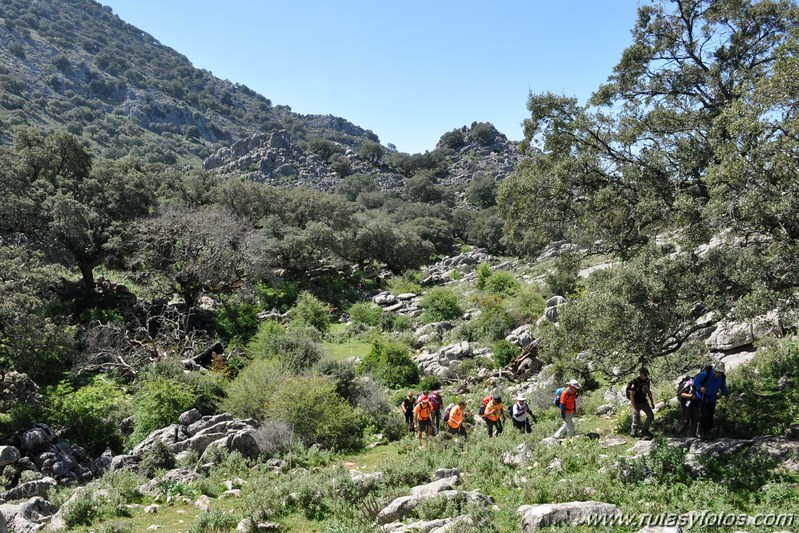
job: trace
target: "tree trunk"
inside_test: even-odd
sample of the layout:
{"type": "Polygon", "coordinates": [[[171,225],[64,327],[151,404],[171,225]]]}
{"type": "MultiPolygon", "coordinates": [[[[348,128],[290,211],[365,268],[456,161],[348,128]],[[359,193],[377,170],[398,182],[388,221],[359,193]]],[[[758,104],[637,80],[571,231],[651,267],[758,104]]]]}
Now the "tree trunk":
{"type": "Polygon", "coordinates": [[[93,264],[89,261],[79,261],[79,267],[82,275],[83,287],[84,292],[88,295],[91,295],[95,293],[96,286],[93,273],[93,264]]]}

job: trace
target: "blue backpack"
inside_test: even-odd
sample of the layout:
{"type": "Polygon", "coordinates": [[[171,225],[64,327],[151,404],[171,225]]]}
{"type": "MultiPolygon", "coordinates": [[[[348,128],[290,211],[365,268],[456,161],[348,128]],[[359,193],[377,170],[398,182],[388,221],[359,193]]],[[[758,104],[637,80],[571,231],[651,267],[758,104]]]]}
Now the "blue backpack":
{"type": "Polygon", "coordinates": [[[554,406],[559,408],[561,407],[560,398],[561,395],[565,387],[559,387],[555,392],[554,399],[553,404],[554,402],[554,406]]]}

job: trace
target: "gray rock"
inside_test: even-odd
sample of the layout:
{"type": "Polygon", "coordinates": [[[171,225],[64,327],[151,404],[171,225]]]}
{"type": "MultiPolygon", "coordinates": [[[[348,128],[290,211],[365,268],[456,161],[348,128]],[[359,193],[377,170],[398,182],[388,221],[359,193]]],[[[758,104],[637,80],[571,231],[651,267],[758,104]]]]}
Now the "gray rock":
{"type": "Polygon", "coordinates": [[[681,528],[677,526],[672,527],[651,526],[640,529],[637,533],[681,533],[681,528]]]}
{"type": "Polygon", "coordinates": [[[612,504],[591,501],[573,502],[553,504],[525,505],[518,508],[518,514],[522,515],[521,531],[534,531],[542,528],[554,526],[571,526],[586,525],[590,517],[609,516],[616,516],[620,514],[618,507],[612,504]]]}
{"type": "Polygon", "coordinates": [[[167,471],[160,477],[149,481],[139,486],[138,490],[142,495],[154,497],[161,493],[161,487],[165,485],[175,484],[188,485],[200,478],[199,474],[187,469],[180,468],[167,471]]]}
{"type": "Polygon", "coordinates": [[[113,455],[111,449],[106,449],[100,457],[93,461],[91,467],[91,471],[95,477],[99,477],[105,472],[111,469],[112,464],[113,460],[113,455]]]}
{"type": "Polygon", "coordinates": [[[199,410],[195,408],[180,414],[178,421],[180,425],[188,426],[202,419],[202,415],[199,410]]]}
{"type": "Polygon", "coordinates": [[[21,440],[22,449],[28,451],[37,449],[55,440],[56,436],[52,429],[45,424],[35,424],[33,428],[23,433],[21,440]]]}
{"type": "Polygon", "coordinates": [[[0,514],[5,517],[6,524],[9,530],[14,533],[32,533],[40,531],[47,526],[47,519],[56,513],[57,509],[55,506],[43,498],[39,497],[35,497],[23,503],[19,504],[8,504],[0,505],[0,514]]]}
{"type": "Polygon", "coordinates": [[[442,479],[455,476],[456,477],[460,477],[461,473],[459,469],[455,468],[441,468],[437,469],[434,476],[436,480],[442,479]]]}
{"type": "Polygon", "coordinates": [[[202,495],[194,502],[194,506],[202,512],[206,512],[210,511],[211,507],[211,498],[206,495],[202,495]]]}
{"type": "Polygon", "coordinates": [[[627,440],[623,438],[607,438],[598,444],[602,448],[608,448],[617,446],[627,444],[627,440]]]}
{"type": "Polygon", "coordinates": [[[0,512],[0,533],[8,533],[7,524],[2,512],[0,512]]]}
{"type": "Polygon", "coordinates": [[[132,469],[137,467],[141,459],[140,457],[133,455],[122,454],[124,455],[118,455],[113,457],[110,467],[110,471],[115,471],[123,469],[132,469]]]}
{"type": "Polygon", "coordinates": [[[23,483],[3,493],[0,498],[7,501],[26,500],[38,496],[44,498],[48,496],[49,491],[57,487],[56,480],[48,476],[44,478],[23,483]]]}
{"type": "Polygon", "coordinates": [[[546,469],[548,473],[562,473],[564,470],[562,462],[559,459],[555,458],[548,465],[546,469]]]}
{"type": "Polygon", "coordinates": [[[15,447],[11,446],[0,446],[0,468],[1,468],[7,465],[17,463],[21,458],[21,454],[19,450],[15,447]]]}
{"type": "Polygon", "coordinates": [[[611,416],[615,414],[617,409],[616,404],[604,404],[599,406],[594,409],[594,414],[598,416],[611,416]]]}
{"type": "Polygon", "coordinates": [[[411,496],[429,498],[445,490],[450,490],[459,483],[459,476],[451,476],[434,481],[426,484],[413,487],[410,491],[411,496]]]}

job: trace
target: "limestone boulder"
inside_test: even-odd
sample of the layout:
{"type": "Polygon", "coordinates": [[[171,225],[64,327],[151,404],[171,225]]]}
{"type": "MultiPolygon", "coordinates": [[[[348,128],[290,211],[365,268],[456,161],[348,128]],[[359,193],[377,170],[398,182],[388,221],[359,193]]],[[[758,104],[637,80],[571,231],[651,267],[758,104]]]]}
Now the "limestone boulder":
{"type": "Polygon", "coordinates": [[[593,501],[572,502],[552,504],[524,505],[520,507],[517,512],[522,518],[521,531],[536,531],[545,527],[568,526],[574,527],[588,524],[589,520],[601,517],[611,517],[620,515],[620,510],[616,505],[593,501]]]}

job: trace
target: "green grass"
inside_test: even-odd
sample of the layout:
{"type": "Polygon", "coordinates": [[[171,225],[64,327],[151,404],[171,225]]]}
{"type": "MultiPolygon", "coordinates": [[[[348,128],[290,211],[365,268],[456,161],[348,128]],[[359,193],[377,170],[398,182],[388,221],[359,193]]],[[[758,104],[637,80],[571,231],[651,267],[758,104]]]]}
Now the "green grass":
{"type": "Polygon", "coordinates": [[[361,341],[349,341],[342,343],[333,343],[327,342],[323,344],[323,346],[329,356],[335,360],[340,361],[347,359],[348,357],[355,356],[362,358],[368,354],[372,348],[372,343],[361,341]]]}

